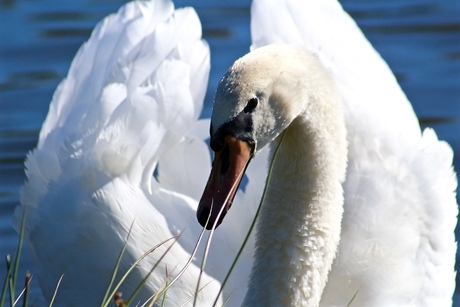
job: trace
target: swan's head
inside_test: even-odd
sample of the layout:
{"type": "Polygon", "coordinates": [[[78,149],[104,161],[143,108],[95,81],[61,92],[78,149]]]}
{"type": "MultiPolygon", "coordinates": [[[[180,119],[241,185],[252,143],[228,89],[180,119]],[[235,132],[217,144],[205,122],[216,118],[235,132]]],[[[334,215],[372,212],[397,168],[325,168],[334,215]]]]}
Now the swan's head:
{"type": "Polygon", "coordinates": [[[235,194],[249,161],[263,148],[273,140],[298,116],[305,111],[308,97],[304,93],[308,87],[305,83],[306,66],[313,56],[301,47],[282,45],[271,45],[256,50],[237,60],[230,68],[220,82],[216,92],[210,130],[211,140],[211,147],[215,154],[211,173],[197,211],[197,216],[200,224],[210,229],[217,222],[216,227],[220,224],[231,205],[235,194]]]}

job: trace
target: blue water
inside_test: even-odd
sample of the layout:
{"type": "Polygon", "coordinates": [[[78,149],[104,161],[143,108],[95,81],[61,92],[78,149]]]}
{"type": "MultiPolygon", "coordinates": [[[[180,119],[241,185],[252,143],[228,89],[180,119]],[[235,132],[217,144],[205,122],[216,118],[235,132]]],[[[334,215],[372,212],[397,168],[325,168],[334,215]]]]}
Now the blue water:
{"type": "MultiPolygon", "coordinates": [[[[82,43],[87,39],[96,23],[106,15],[115,11],[125,2],[118,0],[28,0],[24,1],[0,0],[0,282],[4,279],[5,269],[2,260],[7,253],[13,253],[17,242],[17,236],[11,226],[11,217],[19,198],[19,189],[24,179],[23,162],[27,152],[35,146],[41,125],[46,115],[52,95],[59,81],[64,78],[74,55],[82,43]]],[[[374,46],[388,62],[413,105],[423,125],[435,127],[439,138],[449,142],[456,153],[460,151],[460,2],[452,0],[442,1],[386,0],[348,0],[342,2],[347,11],[351,13],[374,46]]],[[[250,43],[249,26],[249,1],[240,0],[229,3],[208,0],[204,1],[176,1],[176,6],[190,5],[195,7],[203,23],[204,36],[210,44],[212,55],[212,67],[206,104],[203,116],[209,116],[212,97],[219,79],[234,60],[247,52],[250,43]]],[[[34,272],[34,268],[26,252],[22,264],[22,269],[34,272]]],[[[32,302],[40,297],[37,280],[32,280],[32,302]]],[[[460,171],[460,158],[457,154],[454,161],[456,169],[460,171]]],[[[460,307],[460,297],[456,294],[454,305],[460,307]]]]}

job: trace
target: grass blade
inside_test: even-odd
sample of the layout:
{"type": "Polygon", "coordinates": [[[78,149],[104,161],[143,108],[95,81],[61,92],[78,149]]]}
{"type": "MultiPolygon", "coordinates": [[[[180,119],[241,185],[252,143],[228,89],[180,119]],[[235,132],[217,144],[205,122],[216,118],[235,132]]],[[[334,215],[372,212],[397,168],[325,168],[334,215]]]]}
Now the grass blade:
{"type": "Polygon", "coordinates": [[[163,293],[173,286],[178,279],[180,278],[190,265],[193,260],[195,256],[204,234],[205,229],[204,226],[199,236],[196,244],[193,251],[189,258],[187,262],[184,266],[174,278],[159,294],[159,296],[163,295],[163,293]]]}
{"type": "Polygon", "coordinates": [[[26,212],[26,208],[24,208],[22,214],[21,222],[21,226],[19,236],[19,241],[14,261],[14,266],[11,277],[12,277],[13,293],[14,291],[15,286],[16,287],[18,271],[19,271],[19,264],[21,256],[23,243],[24,239],[25,228],[26,212]]]}
{"type": "Polygon", "coordinates": [[[13,305],[16,306],[21,298],[22,296],[23,298],[23,307],[26,307],[28,304],[28,295],[30,286],[31,276],[29,272],[27,272],[25,278],[25,284],[23,289],[19,295],[16,299],[13,305]]]}
{"type": "Polygon", "coordinates": [[[185,307],[191,300],[195,298],[197,294],[198,293],[200,292],[212,282],[212,281],[209,282],[202,287],[198,289],[197,293],[196,292],[195,295],[191,295],[180,307],[185,307]]]}
{"type": "MultiPolygon", "coordinates": [[[[169,278],[169,276],[168,271],[166,266],[165,270],[166,272],[165,285],[167,286],[169,278]]],[[[167,292],[164,292],[163,298],[162,300],[161,307],[165,307],[164,306],[166,299],[167,292]]],[[[152,307],[154,303],[152,299],[151,305],[150,303],[149,307],[152,307]]]]}
{"type": "Polygon", "coordinates": [[[7,274],[6,274],[0,299],[0,306],[4,306],[6,298],[7,292],[9,292],[10,300],[10,306],[14,306],[16,304],[15,291],[17,279],[19,268],[19,264],[22,251],[22,247],[24,239],[25,227],[26,209],[24,208],[22,215],[20,231],[19,236],[19,240],[14,260],[12,260],[10,254],[6,255],[7,274]]]}
{"type": "Polygon", "coordinates": [[[102,301],[101,306],[107,306],[110,302],[114,294],[110,297],[110,290],[115,280],[118,269],[127,246],[127,244],[131,234],[132,228],[134,224],[134,219],[130,226],[126,239],[118,257],[112,274],[111,279],[107,288],[106,293],[105,293],[102,301]]]}
{"type": "Polygon", "coordinates": [[[32,275],[28,272],[26,274],[25,285],[24,298],[23,303],[23,307],[27,307],[28,305],[30,289],[30,283],[32,279],[32,275]]]}
{"type": "MultiPolygon", "coordinates": [[[[180,234],[165,240],[149,250],[145,253],[133,264],[125,275],[122,279],[124,281],[128,275],[136,265],[140,263],[141,259],[142,260],[154,251],[159,247],[169,241],[174,239],[174,241],[167,249],[155,264],[139,285],[137,287],[132,295],[128,301],[128,305],[132,303],[134,299],[147,281],[150,276],[173,246],[175,244],[182,234],[182,231],[180,234]]],[[[119,284],[121,287],[121,280],[119,284]]]]}
{"type": "Polygon", "coordinates": [[[49,307],[53,307],[52,306],[57,295],[58,290],[62,280],[64,276],[65,275],[61,275],[61,277],[59,279],[54,292],[53,295],[53,296],[50,302],[49,307]]]}
{"type": "MultiPolygon", "coordinates": [[[[111,292],[109,287],[109,293],[107,297],[107,300],[103,302],[104,303],[100,306],[107,306],[111,302],[111,298],[113,298],[122,284],[126,279],[130,273],[144,258],[157,249],[157,248],[171,240],[175,239],[176,240],[180,237],[180,233],[179,235],[169,238],[161,242],[146,252],[138,259],[131,266],[123,276],[122,276],[120,280],[111,292]]],[[[150,275],[153,270],[152,268],[152,270],[137,288],[135,293],[138,293],[138,291],[145,283],[145,282],[150,275]]],[[[164,254],[160,260],[164,257],[164,254]]],[[[155,268],[157,264],[153,267],[155,268]]]]}
{"type": "MultiPolygon", "coordinates": [[[[165,302],[166,295],[167,289],[166,291],[162,291],[162,289],[164,289],[168,286],[168,282],[170,277],[170,274],[167,273],[167,267],[166,269],[166,274],[165,279],[161,286],[160,286],[158,290],[153,297],[152,299],[151,297],[148,307],[153,307],[153,306],[160,296],[164,297],[163,298],[162,305],[163,306],[165,302]],[[162,293],[161,295],[159,294],[162,293]]],[[[145,304],[142,306],[143,307],[145,304]]]]}
{"type": "Polygon", "coordinates": [[[356,290],[356,292],[353,296],[350,301],[347,305],[347,307],[351,306],[351,305],[355,299],[357,295],[358,294],[360,289],[359,288],[357,292],[356,290]]]}
{"type": "Polygon", "coordinates": [[[223,303],[222,307],[226,305],[230,300],[233,295],[234,295],[234,290],[229,296],[223,303]]]}
{"type": "MultiPolygon", "coordinates": [[[[194,296],[192,297],[194,298],[193,307],[195,307],[196,306],[199,290],[202,275],[204,271],[208,253],[211,240],[212,240],[212,236],[214,232],[215,226],[213,226],[209,235],[208,238],[204,253],[202,262],[201,264],[200,271],[194,296]]],[[[203,232],[206,227],[207,227],[211,214],[213,207],[213,201],[211,204],[211,209],[208,216],[207,220],[203,228],[203,232]]],[[[223,205],[217,216],[216,220],[219,220],[220,216],[223,211],[224,206],[223,205]]],[[[226,203],[228,199],[227,195],[227,199],[225,201],[226,203]]],[[[232,191],[233,187],[232,188],[230,191],[232,191]]]]}
{"type": "Polygon", "coordinates": [[[7,254],[5,258],[6,265],[7,267],[7,271],[4,282],[2,292],[2,294],[0,298],[0,306],[4,306],[4,303],[7,295],[7,291],[9,288],[10,279],[12,267],[11,264],[11,259],[9,254],[7,254]]]}

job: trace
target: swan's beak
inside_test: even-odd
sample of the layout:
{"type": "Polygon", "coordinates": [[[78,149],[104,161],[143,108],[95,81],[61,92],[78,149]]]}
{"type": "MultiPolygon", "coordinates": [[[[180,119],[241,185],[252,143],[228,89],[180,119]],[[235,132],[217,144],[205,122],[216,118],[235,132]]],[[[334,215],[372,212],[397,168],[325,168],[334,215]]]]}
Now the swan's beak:
{"type": "Polygon", "coordinates": [[[211,173],[199,204],[197,211],[197,217],[200,224],[210,230],[216,222],[216,227],[221,223],[225,215],[230,208],[239,185],[246,169],[253,155],[253,147],[246,142],[231,136],[226,135],[224,139],[224,143],[222,149],[215,153],[211,173]]]}

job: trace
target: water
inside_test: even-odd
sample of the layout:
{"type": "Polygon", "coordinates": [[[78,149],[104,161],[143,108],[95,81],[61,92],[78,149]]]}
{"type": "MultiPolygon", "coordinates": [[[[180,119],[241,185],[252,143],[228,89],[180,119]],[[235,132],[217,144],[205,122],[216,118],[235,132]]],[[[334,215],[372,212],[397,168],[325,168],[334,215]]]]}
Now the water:
{"type": "MultiPolygon", "coordinates": [[[[96,23],[108,14],[116,11],[124,2],[119,0],[70,0],[66,1],[52,0],[29,1],[0,0],[0,258],[14,252],[18,237],[11,226],[11,217],[19,197],[19,188],[24,180],[23,161],[28,151],[35,147],[40,127],[46,115],[52,95],[59,81],[65,76],[74,55],[82,43],[87,39],[96,23]]],[[[342,3],[362,28],[371,42],[388,62],[413,105],[423,125],[435,127],[439,137],[449,142],[457,154],[460,150],[460,2],[451,0],[439,2],[434,0],[421,1],[409,0],[388,1],[347,0],[342,3]]],[[[212,67],[206,104],[203,116],[209,116],[212,97],[219,79],[234,60],[247,52],[250,43],[249,28],[249,1],[239,0],[224,4],[209,0],[196,1],[176,1],[176,7],[191,5],[195,7],[203,23],[204,36],[210,44],[212,55],[212,67]]],[[[34,268],[26,252],[22,264],[23,272],[27,269],[34,272],[34,268]]],[[[37,280],[32,281],[32,298],[40,298],[37,280]]],[[[0,281],[5,273],[4,265],[0,259],[0,281]]],[[[460,171],[460,157],[455,156],[456,169],[460,171]]],[[[460,307],[460,298],[457,293],[453,304],[460,307]]]]}

